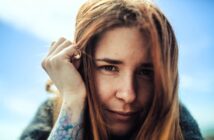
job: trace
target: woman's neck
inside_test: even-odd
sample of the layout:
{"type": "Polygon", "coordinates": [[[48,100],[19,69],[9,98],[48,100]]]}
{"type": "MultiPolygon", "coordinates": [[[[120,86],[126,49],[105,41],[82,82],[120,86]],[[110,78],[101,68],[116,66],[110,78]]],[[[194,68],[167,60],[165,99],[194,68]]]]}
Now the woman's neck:
{"type": "Polygon", "coordinates": [[[131,140],[131,136],[130,135],[122,136],[111,135],[110,138],[110,140],[131,140]]]}
{"type": "Polygon", "coordinates": [[[109,140],[133,140],[135,136],[136,132],[135,134],[136,131],[131,131],[133,132],[129,132],[128,134],[120,136],[121,135],[116,135],[110,134],[109,140]]]}

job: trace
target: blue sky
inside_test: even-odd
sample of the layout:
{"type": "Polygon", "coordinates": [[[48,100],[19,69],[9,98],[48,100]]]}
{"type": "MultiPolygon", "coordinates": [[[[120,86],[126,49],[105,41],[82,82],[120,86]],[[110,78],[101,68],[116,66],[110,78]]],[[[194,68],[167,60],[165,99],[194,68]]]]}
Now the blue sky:
{"type": "Polygon", "coordinates": [[[214,13],[212,6],[214,5],[214,1],[195,1],[191,0],[187,1],[182,0],[178,1],[158,1],[159,6],[166,15],[172,24],[176,33],[177,38],[179,46],[179,53],[180,51],[179,60],[180,84],[179,88],[181,101],[185,103],[200,124],[201,128],[205,129],[208,127],[214,127],[214,113],[213,109],[214,105],[213,101],[214,97],[213,84],[214,86],[214,70],[213,55],[214,47],[213,40],[214,30],[211,25],[214,25],[214,16],[210,13],[214,13]]]}
{"type": "MultiPolygon", "coordinates": [[[[0,0],[0,7],[0,90],[0,139],[5,140],[17,139],[22,130],[29,122],[32,118],[39,104],[50,96],[44,91],[44,84],[47,79],[47,76],[40,66],[41,61],[47,52],[49,44],[54,40],[61,36],[72,38],[74,23],[74,17],[79,6],[82,1],[78,1],[65,0],[50,2],[42,0],[35,1],[29,0],[30,1],[19,0],[16,6],[12,0],[0,0]]],[[[179,89],[181,101],[185,104],[198,122],[204,135],[208,129],[214,129],[214,85],[214,56],[214,45],[213,41],[214,33],[214,18],[213,11],[214,1],[208,0],[204,1],[200,0],[179,0],[175,1],[157,0],[157,4],[169,19],[175,31],[179,46],[179,61],[180,83],[179,89]]]]}

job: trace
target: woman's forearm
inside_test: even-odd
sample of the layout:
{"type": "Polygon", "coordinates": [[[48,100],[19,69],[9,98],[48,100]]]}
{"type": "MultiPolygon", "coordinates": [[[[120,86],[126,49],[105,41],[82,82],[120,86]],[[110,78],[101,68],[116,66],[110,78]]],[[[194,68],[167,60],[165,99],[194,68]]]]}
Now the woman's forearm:
{"type": "Polygon", "coordinates": [[[84,107],[84,101],[80,101],[82,100],[79,98],[75,98],[68,100],[67,98],[63,103],[57,120],[52,130],[48,139],[49,140],[57,140],[61,139],[72,140],[81,140],[83,136],[82,120],[84,107]]]}

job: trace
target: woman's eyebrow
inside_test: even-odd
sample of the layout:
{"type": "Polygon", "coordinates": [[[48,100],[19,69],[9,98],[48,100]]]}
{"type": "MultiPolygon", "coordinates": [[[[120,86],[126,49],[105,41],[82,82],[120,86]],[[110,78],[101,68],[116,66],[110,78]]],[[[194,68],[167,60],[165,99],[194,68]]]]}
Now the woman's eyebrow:
{"type": "Polygon", "coordinates": [[[110,64],[123,64],[123,61],[119,60],[112,59],[108,58],[103,58],[99,59],[100,58],[94,60],[97,61],[103,61],[110,64]]]}

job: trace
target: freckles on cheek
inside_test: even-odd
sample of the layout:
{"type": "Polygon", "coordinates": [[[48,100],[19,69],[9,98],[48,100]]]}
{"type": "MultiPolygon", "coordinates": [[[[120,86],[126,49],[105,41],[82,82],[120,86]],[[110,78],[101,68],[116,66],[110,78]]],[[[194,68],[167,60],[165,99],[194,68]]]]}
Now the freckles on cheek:
{"type": "Polygon", "coordinates": [[[108,99],[113,95],[114,91],[113,89],[114,89],[113,85],[114,85],[112,80],[113,79],[108,77],[97,75],[96,78],[95,87],[96,85],[96,91],[97,93],[99,98],[102,102],[108,99]]]}

